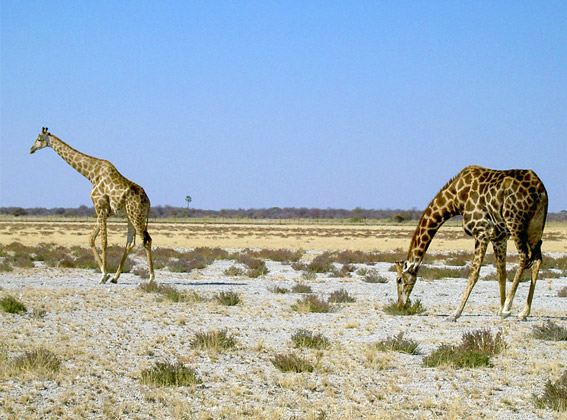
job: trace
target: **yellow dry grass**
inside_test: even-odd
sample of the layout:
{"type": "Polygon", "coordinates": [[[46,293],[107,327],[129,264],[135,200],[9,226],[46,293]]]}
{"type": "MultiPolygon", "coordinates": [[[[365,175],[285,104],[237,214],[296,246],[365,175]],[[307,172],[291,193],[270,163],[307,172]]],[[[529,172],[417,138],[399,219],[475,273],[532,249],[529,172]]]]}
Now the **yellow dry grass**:
{"type": "MultiPolygon", "coordinates": [[[[337,225],[317,224],[270,223],[254,224],[226,223],[183,223],[151,222],[149,229],[155,247],[191,248],[201,246],[231,248],[251,248],[333,250],[341,250],[346,249],[368,251],[379,251],[404,250],[408,248],[415,226],[409,225],[379,225],[365,226],[350,224],[337,225]]],[[[43,242],[67,246],[87,246],[90,235],[94,227],[94,221],[68,222],[57,219],[52,221],[0,221],[0,244],[6,244],[17,241],[25,245],[33,245],[43,242]]],[[[459,225],[445,225],[438,232],[431,245],[430,250],[435,251],[457,250],[474,251],[474,241],[464,233],[459,225]]],[[[567,224],[556,223],[547,225],[544,235],[543,252],[567,252],[567,224]]],[[[119,219],[113,219],[108,228],[109,244],[124,245],[126,238],[126,222],[119,219]]],[[[515,251],[514,243],[509,242],[509,251],[515,251]]]]}

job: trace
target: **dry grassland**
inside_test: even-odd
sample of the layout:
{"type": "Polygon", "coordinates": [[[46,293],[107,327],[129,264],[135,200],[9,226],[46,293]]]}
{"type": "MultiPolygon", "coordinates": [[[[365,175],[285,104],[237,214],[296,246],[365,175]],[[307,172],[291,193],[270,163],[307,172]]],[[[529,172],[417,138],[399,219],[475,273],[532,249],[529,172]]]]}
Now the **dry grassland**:
{"type": "MultiPolygon", "coordinates": [[[[152,222],[148,228],[153,240],[154,246],[179,248],[208,247],[237,248],[327,250],[340,250],[344,249],[370,251],[406,250],[416,226],[408,225],[373,226],[345,225],[245,224],[179,223],[166,223],[152,222]]],[[[6,244],[16,240],[25,245],[35,245],[41,242],[53,243],[65,246],[87,246],[89,237],[94,227],[94,220],[89,222],[0,222],[0,244],[6,244]]],[[[474,241],[464,233],[461,226],[443,226],[437,234],[430,248],[433,251],[457,250],[474,251],[474,241]]],[[[545,229],[543,251],[548,252],[567,252],[567,224],[549,224],[545,229]]],[[[127,230],[125,221],[114,219],[108,224],[109,244],[124,244],[127,230]]],[[[515,252],[515,245],[510,241],[509,252],[515,252]]]]}
{"type": "MultiPolygon", "coordinates": [[[[0,297],[12,295],[28,307],[24,314],[0,313],[0,418],[13,419],[342,419],[562,419],[565,413],[535,407],[533,395],[541,395],[548,380],[556,380],[567,368],[567,341],[547,341],[533,337],[533,328],[548,320],[567,325],[567,299],[557,295],[567,284],[567,276],[539,280],[531,315],[525,323],[514,317],[526,301],[527,284],[520,284],[511,317],[503,321],[497,317],[498,294],[492,266],[486,266],[458,323],[447,322],[467,282],[462,278],[418,281],[412,297],[421,301],[428,312],[419,316],[392,316],[382,310],[397,295],[391,263],[356,264],[350,277],[332,277],[323,272],[306,277],[286,263],[267,261],[268,274],[255,278],[225,274],[235,261],[218,260],[205,268],[181,274],[158,269],[156,281],[200,298],[174,303],[161,295],[144,291],[138,286],[145,281],[133,274],[124,274],[117,285],[98,285],[98,274],[91,270],[53,268],[37,262],[35,268],[18,268],[0,275],[0,297]],[[492,358],[490,368],[423,367],[422,358],[442,344],[459,342],[464,332],[483,328],[501,332],[507,344],[504,352],[492,358]],[[332,292],[343,289],[356,300],[351,303],[334,304],[331,313],[313,313],[293,310],[301,296],[296,293],[275,294],[277,288],[291,290],[298,282],[310,285],[314,294],[326,300],[332,292]],[[178,363],[196,370],[200,383],[181,386],[159,386],[142,382],[143,372],[160,362],[178,363]],[[13,362],[24,353],[40,348],[55,354],[62,363],[58,372],[16,368],[13,362]],[[376,342],[401,333],[420,344],[418,355],[376,350],[376,342]],[[235,347],[203,349],[191,345],[198,333],[226,330],[236,341],[235,347]],[[313,372],[280,372],[271,361],[279,354],[296,354],[313,366],[313,372]],[[321,349],[295,348],[290,337],[300,329],[324,335],[329,345],[321,349]],[[212,298],[220,292],[236,292],[241,300],[236,306],[225,306],[212,298]],[[365,283],[359,269],[375,270],[387,283],[365,283]]],[[[325,249],[380,250],[407,249],[413,228],[404,226],[184,225],[151,223],[150,230],[157,247],[218,246],[228,248],[271,248],[306,249],[301,262],[310,262],[325,249]]],[[[92,225],[84,223],[0,223],[0,245],[18,241],[32,246],[41,242],[86,246],[92,225]]],[[[444,227],[433,243],[433,251],[451,250],[456,254],[472,250],[472,240],[464,237],[460,227],[444,227]]],[[[547,229],[543,250],[560,257],[566,255],[567,228],[560,226],[547,229]]],[[[125,224],[112,222],[110,243],[124,244],[125,224]]],[[[135,265],[144,266],[143,255],[135,254],[135,265]]]]}

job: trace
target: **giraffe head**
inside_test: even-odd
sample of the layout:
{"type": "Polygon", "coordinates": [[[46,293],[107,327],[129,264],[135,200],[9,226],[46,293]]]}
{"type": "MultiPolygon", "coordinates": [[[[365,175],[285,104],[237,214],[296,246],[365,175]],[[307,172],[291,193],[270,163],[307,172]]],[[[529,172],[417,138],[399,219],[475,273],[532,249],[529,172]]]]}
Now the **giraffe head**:
{"type": "Polygon", "coordinates": [[[50,146],[50,137],[49,139],[50,134],[47,127],[43,127],[41,132],[36,139],[36,140],[31,148],[30,153],[31,154],[32,154],[37,150],[50,146]]]}
{"type": "Polygon", "coordinates": [[[415,265],[411,264],[407,261],[396,261],[397,276],[396,280],[397,284],[398,300],[398,304],[405,306],[409,303],[409,297],[414,286],[417,278],[417,271],[415,265]]]}

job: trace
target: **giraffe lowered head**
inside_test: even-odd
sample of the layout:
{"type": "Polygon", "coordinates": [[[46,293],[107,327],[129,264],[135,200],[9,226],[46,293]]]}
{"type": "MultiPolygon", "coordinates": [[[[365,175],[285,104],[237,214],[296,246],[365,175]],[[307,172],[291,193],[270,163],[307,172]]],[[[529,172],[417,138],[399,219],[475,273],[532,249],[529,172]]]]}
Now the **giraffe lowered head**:
{"type": "Polygon", "coordinates": [[[398,304],[406,307],[409,301],[409,297],[414,286],[416,282],[417,276],[417,268],[415,264],[411,264],[407,261],[396,261],[397,276],[396,280],[397,284],[398,300],[398,304]]]}
{"type": "Polygon", "coordinates": [[[36,140],[31,148],[30,153],[31,154],[40,149],[50,146],[50,140],[49,138],[50,134],[47,127],[43,127],[41,132],[36,139],[36,140]]]}

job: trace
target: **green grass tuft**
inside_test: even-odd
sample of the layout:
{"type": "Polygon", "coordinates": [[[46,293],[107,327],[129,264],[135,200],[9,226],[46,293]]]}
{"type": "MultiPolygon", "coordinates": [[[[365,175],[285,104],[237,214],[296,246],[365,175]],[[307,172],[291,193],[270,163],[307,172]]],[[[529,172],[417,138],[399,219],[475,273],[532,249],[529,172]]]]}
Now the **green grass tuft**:
{"type": "Polygon", "coordinates": [[[222,291],[217,294],[213,297],[219,304],[227,306],[233,306],[238,305],[241,301],[239,294],[233,291],[222,291]]]}
{"type": "Polygon", "coordinates": [[[220,331],[215,330],[207,332],[200,332],[196,333],[195,338],[191,342],[191,347],[195,349],[204,350],[211,350],[218,351],[236,347],[236,340],[233,335],[229,335],[228,330],[225,329],[220,331]]]}
{"type": "Polygon", "coordinates": [[[295,348],[305,348],[324,349],[328,348],[330,344],[328,339],[319,333],[314,333],[305,329],[301,329],[292,335],[291,340],[295,348]]]}
{"type": "Polygon", "coordinates": [[[274,358],[271,359],[272,364],[282,372],[295,372],[293,373],[312,372],[315,367],[303,358],[293,353],[287,354],[276,354],[274,358]]]}
{"type": "Polygon", "coordinates": [[[51,373],[59,371],[62,363],[58,356],[51,352],[43,348],[39,348],[25,353],[14,360],[13,364],[16,369],[39,372],[49,372],[51,373]]]}
{"type": "Polygon", "coordinates": [[[13,297],[9,295],[0,299],[0,305],[5,312],[15,314],[26,313],[27,309],[25,305],[13,297]]]}
{"type": "Polygon", "coordinates": [[[292,305],[291,308],[296,311],[302,313],[311,313],[309,312],[318,313],[328,313],[333,311],[332,305],[328,302],[321,299],[315,295],[310,294],[305,296],[292,305]]]}
{"type": "Polygon", "coordinates": [[[152,368],[145,370],[141,373],[141,382],[149,385],[151,384],[161,386],[188,386],[200,384],[202,382],[197,375],[196,371],[191,368],[184,366],[182,363],[178,362],[174,364],[166,362],[156,362],[152,368]]]}
{"type": "Polygon", "coordinates": [[[389,301],[391,302],[383,307],[384,312],[390,315],[418,315],[423,313],[427,310],[421,303],[419,299],[412,303],[411,301],[405,306],[402,305],[395,301],[389,301]]]}
{"type": "Polygon", "coordinates": [[[555,383],[550,380],[546,383],[544,391],[542,395],[533,397],[536,408],[543,409],[548,408],[557,411],[563,412],[567,411],[567,371],[565,371],[559,379],[555,383]]]}

